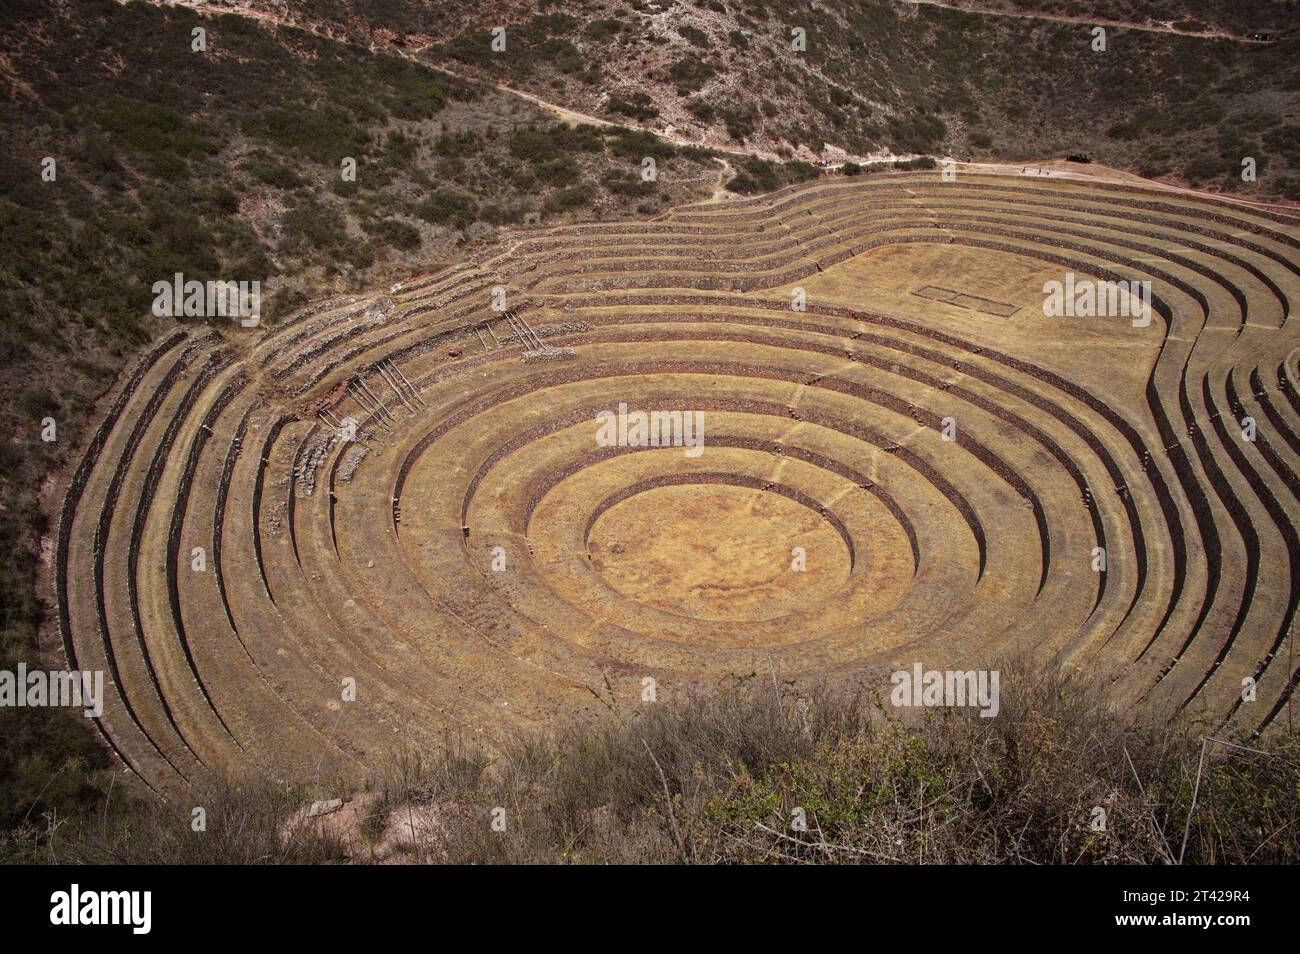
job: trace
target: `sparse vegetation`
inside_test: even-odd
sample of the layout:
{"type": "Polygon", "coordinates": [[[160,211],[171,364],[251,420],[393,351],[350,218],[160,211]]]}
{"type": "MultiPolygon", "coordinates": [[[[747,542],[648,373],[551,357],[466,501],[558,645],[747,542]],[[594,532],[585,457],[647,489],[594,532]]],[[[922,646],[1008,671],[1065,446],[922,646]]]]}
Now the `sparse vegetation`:
{"type": "Polygon", "coordinates": [[[1083,677],[1066,679],[1010,669],[1002,692],[1011,705],[996,720],[948,711],[901,722],[873,697],[825,690],[803,695],[759,680],[683,701],[614,715],[601,724],[570,727],[489,753],[452,740],[442,751],[412,753],[356,800],[344,823],[303,816],[312,794],[263,783],[204,792],[211,825],[204,838],[193,837],[187,813],[127,804],[53,830],[29,825],[6,846],[11,857],[68,863],[237,863],[419,860],[452,863],[914,863],[1131,864],[1285,862],[1300,856],[1300,748],[1294,739],[1278,739],[1257,752],[1221,748],[1209,753],[1192,813],[1201,749],[1200,739],[1171,726],[1137,728],[1109,708],[1101,687],[1083,677]],[[482,822],[495,806],[511,806],[512,820],[505,833],[490,832],[482,822]],[[1106,808],[1106,831],[1093,830],[1096,805],[1106,808]],[[419,837],[393,835],[417,817],[419,837]],[[807,828],[793,825],[796,809],[802,810],[807,828]]]}
{"type": "Polygon", "coordinates": [[[707,49],[711,48],[712,44],[707,33],[691,25],[683,25],[678,28],[678,33],[691,45],[701,49],[707,49]]]}
{"type": "Polygon", "coordinates": [[[727,189],[742,194],[753,194],[773,191],[785,185],[808,180],[816,177],[821,173],[818,168],[810,164],[796,161],[778,164],[755,157],[750,157],[739,164],[739,173],[727,183],[727,189]]]}
{"type": "MultiPolygon", "coordinates": [[[[646,101],[615,100],[609,109],[634,119],[711,124],[721,117],[727,137],[779,154],[816,155],[827,142],[860,156],[884,148],[897,153],[946,154],[968,148],[1014,161],[1057,155],[1077,146],[1078,130],[1097,130],[1088,137],[1096,162],[1224,187],[1227,179],[1241,193],[1299,200],[1292,187],[1300,151],[1287,146],[1286,104],[1300,86],[1296,29],[1280,42],[1264,44],[1112,28],[1110,52],[1086,56],[1073,23],[991,16],[930,5],[911,7],[884,0],[842,1],[815,7],[781,1],[713,14],[716,30],[685,22],[648,41],[662,47],[662,66],[646,67],[639,59],[644,46],[627,42],[635,27],[614,31],[595,18],[582,33],[582,56],[621,77],[640,76],[646,101]],[[1209,129],[1226,120],[1238,133],[1278,133],[1255,140],[1273,165],[1269,174],[1244,184],[1238,175],[1241,156],[1223,157],[1209,129]],[[805,54],[786,56],[772,47],[771,22],[804,24],[811,41],[805,54]],[[968,134],[959,119],[978,112],[983,128],[968,134]],[[1236,127],[1250,116],[1267,118],[1253,130],[1236,127]],[[1167,148],[1170,160],[1152,164],[1147,154],[1167,148]],[[739,103],[752,96],[762,104],[755,113],[739,103]]],[[[1201,27],[1240,36],[1261,25],[1255,19],[1294,26],[1298,8],[1255,0],[1242,9],[1216,2],[1199,19],[1201,27]]],[[[1163,23],[1180,18],[1158,3],[1134,2],[1119,10],[1096,7],[1067,15],[1163,23]]],[[[1051,0],[983,0],[970,6],[1064,14],[1068,5],[1051,0]]],[[[540,89],[557,70],[534,60],[525,74],[509,65],[511,80],[540,89]]],[[[562,83],[566,104],[594,107],[598,92],[562,83]]],[[[498,75],[502,65],[480,56],[475,62],[485,75],[498,75]]]]}
{"type": "Polygon", "coordinates": [[[643,121],[655,118],[659,115],[659,110],[652,105],[652,101],[648,94],[643,91],[637,91],[624,98],[614,94],[608,99],[607,107],[610,112],[626,116],[643,121]]]}

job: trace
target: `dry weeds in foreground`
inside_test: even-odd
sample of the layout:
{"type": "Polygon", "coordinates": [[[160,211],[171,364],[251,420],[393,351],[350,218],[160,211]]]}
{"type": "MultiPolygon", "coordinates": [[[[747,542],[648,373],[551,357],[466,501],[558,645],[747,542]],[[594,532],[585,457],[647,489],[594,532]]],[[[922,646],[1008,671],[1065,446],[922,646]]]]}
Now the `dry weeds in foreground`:
{"type": "Polygon", "coordinates": [[[512,744],[492,754],[454,743],[437,753],[413,753],[370,789],[309,816],[301,793],[266,782],[212,787],[191,800],[207,807],[207,832],[194,833],[188,804],[115,806],[90,820],[31,830],[9,845],[10,860],[105,863],[764,863],[1176,863],[1277,863],[1300,858],[1300,749],[1293,735],[1247,743],[1251,750],[1209,744],[1189,825],[1203,736],[1177,725],[1137,728],[1108,708],[1099,682],[1003,669],[1002,711],[995,719],[980,719],[974,710],[931,710],[905,721],[875,698],[839,691],[794,692],[771,683],[745,685],[512,744]],[[1098,807],[1105,810],[1105,831],[1093,830],[1098,807]],[[505,819],[505,832],[492,830],[494,812],[505,819]],[[801,808],[807,830],[793,823],[801,808]]]}

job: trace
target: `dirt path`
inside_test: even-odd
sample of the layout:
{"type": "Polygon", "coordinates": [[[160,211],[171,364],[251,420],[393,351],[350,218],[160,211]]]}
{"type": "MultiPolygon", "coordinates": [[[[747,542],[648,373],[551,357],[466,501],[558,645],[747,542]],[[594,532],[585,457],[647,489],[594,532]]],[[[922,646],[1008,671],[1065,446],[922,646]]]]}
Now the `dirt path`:
{"type": "Polygon", "coordinates": [[[592,115],[584,113],[547,101],[536,95],[498,82],[488,81],[453,70],[444,65],[433,66],[426,61],[420,60],[421,64],[470,83],[491,86],[501,92],[521,98],[550,112],[567,125],[577,125],[584,124],[605,127],[625,125],[635,128],[642,128],[630,123],[617,123],[592,115]]]}
{"type": "Polygon", "coordinates": [[[1140,23],[1129,21],[1024,11],[1009,11],[967,6],[938,0],[896,0],[896,2],[914,6],[928,5],[971,14],[1042,20],[1126,29],[1208,39],[1217,39],[1245,43],[1255,43],[1259,41],[1221,31],[1190,31],[1178,29],[1172,25],[1173,21],[1166,21],[1160,24],[1140,23]]]}
{"type": "Polygon", "coordinates": [[[464,81],[492,87],[503,93],[516,96],[550,112],[561,121],[571,125],[587,124],[605,127],[621,127],[643,131],[682,147],[704,148],[742,158],[757,156],[778,162],[782,160],[774,153],[766,150],[740,148],[704,139],[685,137],[674,132],[652,128],[632,121],[614,121],[578,111],[546,100],[537,95],[501,82],[484,79],[452,69],[444,64],[434,64],[421,60],[421,64],[464,81]]]}
{"type": "Polygon", "coordinates": [[[723,200],[733,195],[725,189],[725,182],[733,175],[734,170],[729,161],[721,157],[715,159],[720,165],[720,170],[718,180],[711,198],[714,200],[723,200]]]}

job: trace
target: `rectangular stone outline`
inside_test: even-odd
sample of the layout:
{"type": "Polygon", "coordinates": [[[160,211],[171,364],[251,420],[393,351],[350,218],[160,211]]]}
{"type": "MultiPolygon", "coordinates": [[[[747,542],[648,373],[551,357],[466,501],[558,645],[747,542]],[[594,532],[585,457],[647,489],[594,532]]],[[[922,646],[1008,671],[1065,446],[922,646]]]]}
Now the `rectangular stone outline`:
{"type": "Polygon", "coordinates": [[[1010,317],[1020,310],[1018,306],[951,289],[933,285],[926,285],[911,292],[916,296],[957,306],[987,314],[1003,317],[1010,317]]]}

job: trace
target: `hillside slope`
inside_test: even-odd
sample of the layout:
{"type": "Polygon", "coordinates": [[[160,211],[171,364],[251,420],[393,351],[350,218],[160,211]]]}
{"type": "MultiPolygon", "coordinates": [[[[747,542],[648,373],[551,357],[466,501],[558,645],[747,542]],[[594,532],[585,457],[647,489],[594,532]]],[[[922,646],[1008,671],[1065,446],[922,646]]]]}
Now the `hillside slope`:
{"type": "Polygon", "coordinates": [[[566,106],[714,145],[726,145],[804,159],[922,153],[1024,161],[1083,147],[1106,164],[1154,178],[1259,197],[1300,199],[1300,41],[1296,28],[1300,10],[1295,3],[1208,4],[1186,5],[1140,0],[1127,4],[1062,4],[1046,0],[969,0],[984,13],[896,0],[827,0],[812,4],[774,0],[596,0],[577,9],[537,0],[496,3],[472,16],[462,6],[443,2],[370,4],[354,0],[225,0],[231,6],[379,45],[394,45],[463,74],[515,87],[566,106]],[[1097,50],[1089,23],[1004,15],[997,11],[1099,19],[1231,35],[1219,38],[1107,26],[1105,51],[1097,50]],[[1287,39],[1272,43],[1243,42],[1239,37],[1261,25],[1287,30],[1287,39]],[[1255,159],[1257,181],[1242,182],[1242,160],[1255,159]],[[494,50],[492,30],[504,27],[505,49],[494,50]],[[803,30],[804,50],[792,50],[795,29],[803,30]]]}

